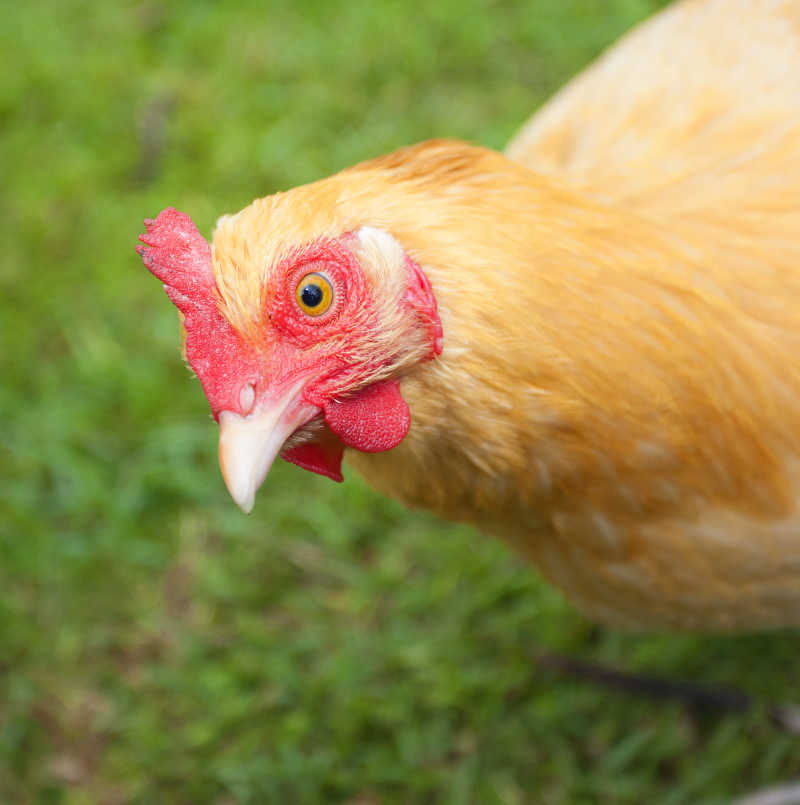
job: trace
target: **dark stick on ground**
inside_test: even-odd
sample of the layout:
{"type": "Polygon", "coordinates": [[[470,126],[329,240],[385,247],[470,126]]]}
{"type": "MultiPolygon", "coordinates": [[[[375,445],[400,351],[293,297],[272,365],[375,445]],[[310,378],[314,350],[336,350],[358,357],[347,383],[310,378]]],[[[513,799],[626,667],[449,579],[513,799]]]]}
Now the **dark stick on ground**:
{"type": "MultiPolygon", "coordinates": [[[[723,714],[748,712],[758,703],[752,696],[736,688],[712,686],[622,671],[582,660],[551,653],[536,654],[533,659],[539,667],[559,674],[597,684],[626,693],[639,695],[663,701],[677,701],[697,712],[723,714]]],[[[800,706],[767,704],[766,710],[772,722],[781,730],[800,735],[800,706]]]]}

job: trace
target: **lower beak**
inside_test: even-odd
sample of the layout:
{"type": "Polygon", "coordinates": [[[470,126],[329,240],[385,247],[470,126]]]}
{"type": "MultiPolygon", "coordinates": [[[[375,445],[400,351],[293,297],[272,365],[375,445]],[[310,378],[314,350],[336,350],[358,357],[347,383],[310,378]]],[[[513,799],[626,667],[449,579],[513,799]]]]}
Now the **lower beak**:
{"type": "Polygon", "coordinates": [[[239,507],[247,514],[252,510],[256,493],[287,438],[311,419],[320,411],[317,407],[298,402],[297,389],[281,398],[258,402],[253,412],[245,416],[229,411],[221,411],[218,418],[220,426],[219,457],[222,474],[230,494],[239,507]]]}

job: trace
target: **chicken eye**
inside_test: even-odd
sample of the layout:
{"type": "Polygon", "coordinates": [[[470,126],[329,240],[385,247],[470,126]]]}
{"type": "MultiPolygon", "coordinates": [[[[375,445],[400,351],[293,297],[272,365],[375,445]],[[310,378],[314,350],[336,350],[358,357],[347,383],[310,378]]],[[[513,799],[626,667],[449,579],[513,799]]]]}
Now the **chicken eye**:
{"type": "Polygon", "coordinates": [[[333,288],[329,280],[324,276],[316,272],[307,274],[301,279],[296,288],[295,295],[298,304],[305,313],[311,316],[320,316],[328,310],[333,300],[333,288]]]}

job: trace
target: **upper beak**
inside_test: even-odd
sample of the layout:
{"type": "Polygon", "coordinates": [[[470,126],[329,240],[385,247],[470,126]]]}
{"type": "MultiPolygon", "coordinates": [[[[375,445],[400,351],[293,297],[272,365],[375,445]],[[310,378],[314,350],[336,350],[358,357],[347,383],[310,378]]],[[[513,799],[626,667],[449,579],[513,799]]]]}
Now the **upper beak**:
{"type": "Polygon", "coordinates": [[[219,415],[220,432],[219,449],[220,467],[227,487],[236,504],[247,514],[252,510],[256,493],[287,438],[316,415],[320,409],[310,405],[298,402],[298,390],[293,388],[290,393],[280,398],[259,402],[250,414],[243,416],[231,411],[222,411],[219,415]]]}

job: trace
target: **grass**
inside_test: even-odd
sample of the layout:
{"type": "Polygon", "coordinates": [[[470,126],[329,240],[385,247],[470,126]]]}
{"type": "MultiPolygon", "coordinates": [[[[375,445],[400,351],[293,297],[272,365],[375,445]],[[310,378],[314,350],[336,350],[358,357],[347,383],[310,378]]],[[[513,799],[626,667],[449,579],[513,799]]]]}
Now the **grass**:
{"type": "Polygon", "coordinates": [[[798,700],[800,639],[796,633],[722,638],[623,634],[593,627],[501,545],[377,497],[353,476],[341,487],[286,465],[272,472],[251,518],[242,517],[227,497],[216,466],[215,430],[200,390],[178,358],[175,311],[132,252],[142,220],[170,203],[189,212],[207,234],[217,216],[262,195],[328,174],[350,163],[429,136],[453,135],[500,148],[534,107],[620,33],[662,3],[655,0],[530,0],[440,0],[429,4],[254,0],[96,3],[43,0],[8,5],[0,31],[1,207],[0,384],[0,803],[351,803],[721,803],[752,788],[800,775],[800,738],[779,733],[760,712],[714,719],[558,678],[533,666],[532,651],[558,651],[634,669],[742,687],[764,700],[798,700]]]}

